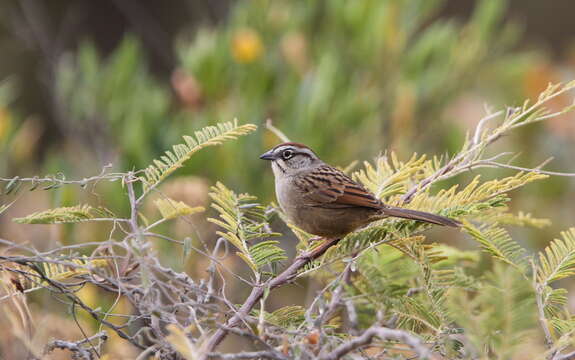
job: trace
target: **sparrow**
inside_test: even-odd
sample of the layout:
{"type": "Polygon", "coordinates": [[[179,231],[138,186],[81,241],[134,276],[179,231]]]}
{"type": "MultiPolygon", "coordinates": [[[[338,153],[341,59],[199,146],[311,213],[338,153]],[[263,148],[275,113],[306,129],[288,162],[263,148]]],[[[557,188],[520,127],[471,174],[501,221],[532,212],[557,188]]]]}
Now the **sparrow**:
{"type": "Polygon", "coordinates": [[[340,170],[325,163],[316,155],[314,151],[304,144],[292,142],[288,142],[278,145],[261,155],[260,159],[271,161],[271,165],[275,179],[275,191],[278,202],[290,222],[310,234],[330,239],[339,238],[374,221],[390,217],[395,217],[419,221],[439,225],[457,227],[461,225],[458,221],[431,213],[391,206],[383,203],[362,185],[340,170]]]}

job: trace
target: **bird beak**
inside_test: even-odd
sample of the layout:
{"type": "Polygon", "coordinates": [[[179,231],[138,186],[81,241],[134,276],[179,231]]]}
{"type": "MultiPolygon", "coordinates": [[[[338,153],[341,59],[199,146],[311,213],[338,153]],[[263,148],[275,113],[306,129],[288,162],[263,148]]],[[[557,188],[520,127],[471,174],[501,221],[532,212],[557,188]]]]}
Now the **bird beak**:
{"type": "Polygon", "coordinates": [[[259,158],[265,160],[275,160],[275,156],[272,151],[272,150],[269,151],[261,155],[259,158]]]}

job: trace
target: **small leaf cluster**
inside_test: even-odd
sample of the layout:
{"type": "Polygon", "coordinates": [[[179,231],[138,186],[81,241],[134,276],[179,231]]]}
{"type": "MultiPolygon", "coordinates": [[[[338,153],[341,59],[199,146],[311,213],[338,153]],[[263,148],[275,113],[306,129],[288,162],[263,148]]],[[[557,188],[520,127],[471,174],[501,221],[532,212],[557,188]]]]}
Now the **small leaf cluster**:
{"type": "Polygon", "coordinates": [[[282,235],[269,231],[269,217],[266,213],[266,208],[260,204],[256,202],[257,198],[246,194],[237,194],[218,182],[211,190],[210,196],[214,202],[212,206],[219,214],[219,218],[210,218],[209,221],[224,229],[224,231],[217,231],[217,234],[225,238],[238,250],[236,254],[257,274],[266,265],[272,265],[287,259],[284,250],[279,247],[277,240],[269,240],[269,238],[282,235]]]}

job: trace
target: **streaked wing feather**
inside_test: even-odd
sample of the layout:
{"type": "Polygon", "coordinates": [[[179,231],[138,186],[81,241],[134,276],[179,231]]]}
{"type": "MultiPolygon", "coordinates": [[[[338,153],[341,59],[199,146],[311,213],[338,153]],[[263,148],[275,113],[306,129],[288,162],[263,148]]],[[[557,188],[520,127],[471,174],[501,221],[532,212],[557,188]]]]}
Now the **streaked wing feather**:
{"type": "Polygon", "coordinates": [[[328,208],[341,208],[362,207],[376,209],[380,209],[382,205],[374,196],[361,185],[354,181],[344,173],[334,168],[325,165],[316,169],[311,173],[297,180],[305,193],[303,197],[309,206],[328,208]]]}

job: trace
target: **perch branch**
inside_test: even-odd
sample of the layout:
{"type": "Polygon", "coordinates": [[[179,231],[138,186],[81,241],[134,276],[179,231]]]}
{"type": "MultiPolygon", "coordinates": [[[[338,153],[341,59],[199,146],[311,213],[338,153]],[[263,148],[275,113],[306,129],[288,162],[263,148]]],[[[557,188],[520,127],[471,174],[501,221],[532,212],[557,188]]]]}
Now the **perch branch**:
{"type": "Polygon", "coordinates": [[[294,279],[300,269],[321,256],[330,248],[338,243],[341,239],[337,239],[327,240],[312,251],[297,256],[289,267],[276,277],[268,280],[259,286],[253,288],[250,294],[236,314],[229,319],[224,327],[219,329],[207,340],[202,349],[205,354],[199,359],[204,360],[209,356],[207,354],[213,352],[215,349],[227,335],[229,331],[225,328],[231,328],[237,326],[250,312],[263,296],[266,289],[273,289],[285,285],[294,279]]]}

